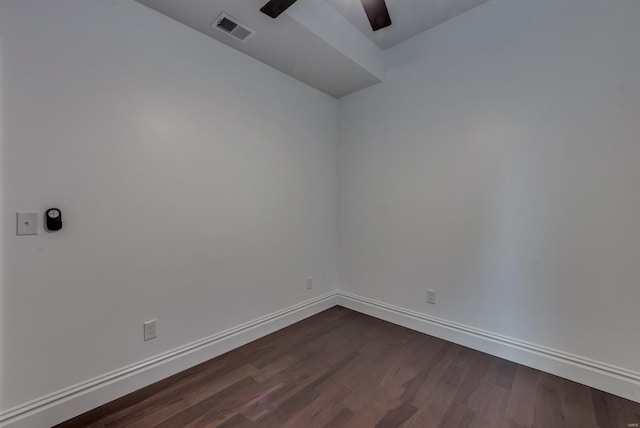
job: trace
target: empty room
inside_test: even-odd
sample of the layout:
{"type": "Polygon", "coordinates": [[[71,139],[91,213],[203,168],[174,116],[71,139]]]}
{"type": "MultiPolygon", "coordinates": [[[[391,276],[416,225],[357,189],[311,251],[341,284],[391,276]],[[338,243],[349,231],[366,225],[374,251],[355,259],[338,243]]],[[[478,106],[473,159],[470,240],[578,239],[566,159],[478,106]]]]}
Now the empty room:
{"type": "Polygon", "coordinates": [[[0,428],[346,427],[629,428],[640,424],[640,0],[0,0],[0,428]]]}

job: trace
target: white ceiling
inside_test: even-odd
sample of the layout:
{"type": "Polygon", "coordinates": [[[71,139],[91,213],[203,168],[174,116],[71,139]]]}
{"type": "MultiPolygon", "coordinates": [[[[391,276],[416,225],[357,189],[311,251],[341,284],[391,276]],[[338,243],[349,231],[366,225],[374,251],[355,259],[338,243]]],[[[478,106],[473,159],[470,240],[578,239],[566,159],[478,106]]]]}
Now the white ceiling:
{"type": "Polygon", "coordinates": [[[360,0],[324,0],[328,3],[360,31],[376,44],[380,49],[386,49],[410,38],[452,18],[474,7],[484,3],[489,0],[385,0],[392,20],[392,25],[376,32],[372,31],[360,0]]]}
{"type": "Polygon", "coordinates": [[[320,90],[335,97],[339,97],[379,82],[384,78],[384,65],[382,51],[480,4],[488,0],[386,0],[393,25],[373,33],[359,0],[299,0],[284,13],[274,20],[258,11],[268,0],[135,0],[145,5],[320,90]],[[212,23],[223,11],[257,33],[244,44],[211,27],[212,23]]]}

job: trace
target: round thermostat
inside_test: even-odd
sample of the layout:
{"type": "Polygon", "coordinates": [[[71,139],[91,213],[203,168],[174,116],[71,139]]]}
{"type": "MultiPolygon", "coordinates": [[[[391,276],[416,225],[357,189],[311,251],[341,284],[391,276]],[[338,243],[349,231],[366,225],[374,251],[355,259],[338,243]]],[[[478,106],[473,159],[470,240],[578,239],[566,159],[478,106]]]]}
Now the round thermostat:
{"type": "Polygon", "coordinates": [[[50,232],[54,232],[59,231],[62,227],[62,220],[61,211],[57,208],[51,208],[46,211],[45,216],[45,227],[46,231],[50,232]]]}

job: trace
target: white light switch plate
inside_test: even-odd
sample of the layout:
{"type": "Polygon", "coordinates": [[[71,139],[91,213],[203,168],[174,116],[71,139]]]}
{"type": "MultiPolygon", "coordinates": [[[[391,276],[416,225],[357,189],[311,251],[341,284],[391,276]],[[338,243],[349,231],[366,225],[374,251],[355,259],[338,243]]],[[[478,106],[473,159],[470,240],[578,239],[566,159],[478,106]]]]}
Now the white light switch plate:
{"type": "Polygon", "coordinates": [[[17,212],[17,235],[38,235],[38,212],[17,212]]]}

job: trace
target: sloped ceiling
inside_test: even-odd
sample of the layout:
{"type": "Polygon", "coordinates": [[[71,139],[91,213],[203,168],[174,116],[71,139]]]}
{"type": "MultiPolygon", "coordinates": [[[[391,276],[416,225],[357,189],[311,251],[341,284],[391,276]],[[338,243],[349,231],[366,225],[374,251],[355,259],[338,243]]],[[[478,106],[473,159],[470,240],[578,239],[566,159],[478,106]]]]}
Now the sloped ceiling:
{"type": "Polygon", "coordinates": [[[373,33],[359,0],[299,0],[284,13],[274,20],[258,11],[268,0],[135,0],[159,12],[246,54],[324,92],[337,98],[379,82],[384,79],[385,66],[382,51],[474,7],[488,0],[387,0],[387,5],[393,22],[391,26],[373,33]],[[210,26],[223,11],[256,32],[255,36],[243,43],[210,26]]]}

